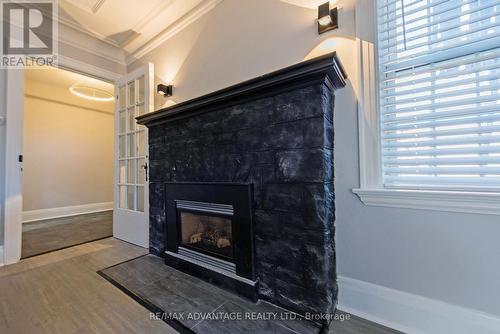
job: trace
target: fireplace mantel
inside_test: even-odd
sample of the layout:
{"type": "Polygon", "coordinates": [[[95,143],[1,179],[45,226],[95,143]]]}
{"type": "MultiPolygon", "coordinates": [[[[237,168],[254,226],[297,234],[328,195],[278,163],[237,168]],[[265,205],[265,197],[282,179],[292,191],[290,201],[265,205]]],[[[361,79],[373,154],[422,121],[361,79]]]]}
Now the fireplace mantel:
{"type": "Polygon", "coordinates": [[[345,86],[347,75],[337,56],[336,51],[328,54],[284,68],[226,88],[147,114],[137,117],[137,123],[148,127],[161,123],[173,121],[186,117],[190,117],[198,113],[204,113],[215,109],[241,103],[249,100],[271,95],[277,94],[281,92],[288,91],[304,86],[308,86],[316,82],[324,82],[331,86],[332,90],[341,88],[345,86]]]}
{"type": "Polygon", "coordinates": [[[139,117],[139,123],[149,127],[149,161],[150,253],[163,257],[168,265],[246,296],[255,296],[298,313],[334,313],[337,297],[336,268],[335,264],[334,123],[335,91],[345,85],[346,76],[335,54],[331,53],[239,84],[186,102],[139,117]],[[224,190],[220,197],[211,186],[244,184],[248,186],[247,211],[235,202],[237,196],[224,190]],[[185,214],[186,204],[209,212],[209,216],[198,214],[185,214]],[[223,216],[216,216],[213,207],[225,207],[223,216]],[[234,245],[233,253],[227,253],[228,245],[234,245]],[[193,232],[193,221],[197,222],[196,233],[193,232]],[[225,250],[213,249],[214,245],[225,250]],[[243,233],[238,238],[234,233],[243,233]]]}

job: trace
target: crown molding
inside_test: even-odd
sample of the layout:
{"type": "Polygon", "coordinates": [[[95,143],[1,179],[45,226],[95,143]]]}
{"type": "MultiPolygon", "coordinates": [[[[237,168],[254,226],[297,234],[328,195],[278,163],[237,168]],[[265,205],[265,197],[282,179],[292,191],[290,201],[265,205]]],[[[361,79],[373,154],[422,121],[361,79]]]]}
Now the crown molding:
{"type": "Polygon", "coordinates": [[[151,51],[155,49],[163,43],[175,35],[207,13],[216,7],[216,6],[224,0],[205,0],[203,3],[197,6],[191,11],[178,20],[169,27],[141,46],[129,55],[126,59],[126,65],[128,65],[139,59],[151,51]]]}
{"type": "Polygon", "coordinates": [[[83,27],[76,23],[75,22],[63,17],[59,16],[56,21],[62,25],[71,28],[103,42],[117,48],[121,48],[119,44],[111,40],[105,36],[91,29],[83,27]]]}
{"type": "MultiPolygon", "coordinates": [[[[91,54],[120,65],[126,66],[125,57],[121,48],[117,47],[113,47],[109,45],[102,45],[98,47],[90,47],[91,43],[80,43],[76,41],[81,39],[74,36],[75,30],[68,26],[65,27],[69,27],[70,30],[59,27],[58,35],[57,42],[58,40],[57,46],[55,49],[56,54],[60,59],[62,56],[60,48],[61,43],[77,49],[82,50],[91,54]],[[104,52],[103,50],[107,50],[109,52],[104,52]]],[[[89,37],[95,41],[102,42],[102,41],[98,39],[87,34],[87,37],[89,37]]],[[[16,24],[12,24],[20,29],[24,28],[16,24]]],[[[78,34],[81,31],[76,31],[78,34]]]]}
{"type": "Polygon", "coordinates": [[[58,58],[58,67],[69,70],[96,78],[108,82],[113,83],[124,75],[124,73],[115,72],[80,61],[67,56],[59,55],[58,58]]]}
{"type": "MultiPolygon", "coordinates": [[[[115,41],[110,40],[103,35],[91,29],[83,27],[77,23],[67,18],[58,14],[54,21],[64,26],[69,27],[80,32],[85,34],[89,36],[100,40],[103,42],[115,47],[119,48],[121,46],[114,42],[115,41]]],[[[39,10],[42,11],[42,14],[49,15],[46,10],[40,8],[39,10]]],[[[27,8],[22,2],[19,6],[27,8]]],[[[101,5],[105,2],[102,1],[101,5]]]]}
{"type": "MultiPolygon", "coordinates": [[[[122,43],[118,43],[110,39],[106,36],[99,33],[87,27],[83,27],[72,21],[67,18],[59,16],[58,22],[64,25],[72,28],[86,34],[90,36],[98,39],[114,47],[122,49],[134,39],[127,39],[122,43]]],[[[176,0],[163,0],[161,4],[157,7],[152,10],[141,19],[132,29],[140,34],[140,30],[147,26],[155,19],[172,5],[176,0]]],[[[105,2],[103,0],[100,6],[105,2]]]]}
{"type": "Polygon", "coordinates": [[[94,55],[126,67],[126,63],[123,57],[118,56],[124,51],[120,47],[116,47],[111,48],[110,46],[102,46],[108,48],[109,52],[103,52],[104,48],[103,49],[99,48],[91,47],[87,44],[77,42],[75,38],[67,38],[59,34],[59,43],[63,43],[77,49],[83,50],[94,55]]]}
{"type": "Polygon", "coordinates": [[[174,4],[176,0],[163,0],[161,4],[156,8],[154,8],[139,21],[132,29],[137,34],[130,36],[120,43],[120,47],[124,49],[128,45],[138,37],[141,35],[140,31],[151,24],[154,20],[168,8],[173,4],[174,4]]]}
{"type": "MultiPolygon", "coordinates": [[[[99,10],[106,0],[97,0],[94,4],[94,5],[87,7],[82,3],[81,4],[81,0],[66,0],[68,3],[79,8],[80,9],[90,14],[96,14],[99,10]]],[[[89,1],[90,0],[87,0],[87,5],[89,1]]]]}
{"type": "Polygon", "coordinates": [[[154,8],[139,21],[132,29],[132,30],[139,31],[151,24],[152,20],[153,21],[176,1],[177,0],[163,0],[162,3],[158,7],[154,8]]]}
{"type": "MultiPolygon", "coordinates": [[[[111,40],[105,36],[91,29],[84,27],[73,21],[65,17],[58,15],[55,21],[59,24],[60,31],[65,29],[63,28],[68,28],[104,43],[104,49],[98,48],[90,48],[88,44],[78,43],[76,38],[67,38],[59,34],[59,41],[72,47],[84,50],[92,54],[123,66],[127,66],[156,48],[194,22],[217,6],[222,0],[204,0],[202,3],[194,8],[188,13],[134,51],[128,57],[120,57],[119,53],[127,54],[123,47],[133,40],[126,40],[121,45],[111,40]],[[106,48],[110,52],[103,52],[106,48]]],[[[148,13],[133,29],[139,29],[145,27],[163,12],[169,8],[176,0],[166,0],[160,7],[148,13]]]]}

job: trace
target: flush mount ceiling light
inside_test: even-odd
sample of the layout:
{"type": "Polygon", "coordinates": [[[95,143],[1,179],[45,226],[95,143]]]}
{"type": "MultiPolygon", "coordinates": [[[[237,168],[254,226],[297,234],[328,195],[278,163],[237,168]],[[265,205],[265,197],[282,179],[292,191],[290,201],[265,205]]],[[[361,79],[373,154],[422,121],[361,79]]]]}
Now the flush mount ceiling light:
{"type": "Polygon", "coordinates": [[[321,34],[327,31],[332,30],[338,28],[338,12],[337,7],[330,9],[330,2],[326,2],[318,7],[318,33],[321,34]]]}
{"type": "Polygon", "coordinates": [[[113,101],[114,99],[112,94],[104,90],[83,84],[73,84],[69,89],[71,93],[77,96],[87,99],[100,102],[113,101]]]}

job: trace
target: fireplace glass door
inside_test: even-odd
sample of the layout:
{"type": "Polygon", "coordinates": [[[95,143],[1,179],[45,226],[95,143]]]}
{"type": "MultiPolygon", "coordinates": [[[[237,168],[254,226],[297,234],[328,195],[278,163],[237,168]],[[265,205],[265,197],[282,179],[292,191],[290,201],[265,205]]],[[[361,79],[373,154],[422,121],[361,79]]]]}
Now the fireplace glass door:
{"type": "Polygon", "coordinates": [[[232,226],[232,217],[227,215],[219,215],[210,213],[191,211],[185,211],[183,210],[179,212],[180,236],[180,245],[189,249],[203,253],[230,261],[234,259],[233,249],[232,226]]]}

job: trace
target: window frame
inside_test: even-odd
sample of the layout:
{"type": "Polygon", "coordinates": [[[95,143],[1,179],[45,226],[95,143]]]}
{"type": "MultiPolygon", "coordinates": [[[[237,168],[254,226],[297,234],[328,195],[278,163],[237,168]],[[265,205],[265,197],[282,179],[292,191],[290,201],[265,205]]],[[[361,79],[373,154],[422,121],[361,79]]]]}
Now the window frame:
{"type": "Polygon", "coordinates": [[[361,200],[365,205],[388,207],[417,209],[454,212],[487,214],[500,215],[500,192],[487,192],[443,190],[422,190],[385,188],[382,181],[383,177],[380,126],[377,39],[377,0],[358,0],[356,4],[356,20],[358,67],[358,124],[359,146],[359,188],[351,189],[361,200]]]}

